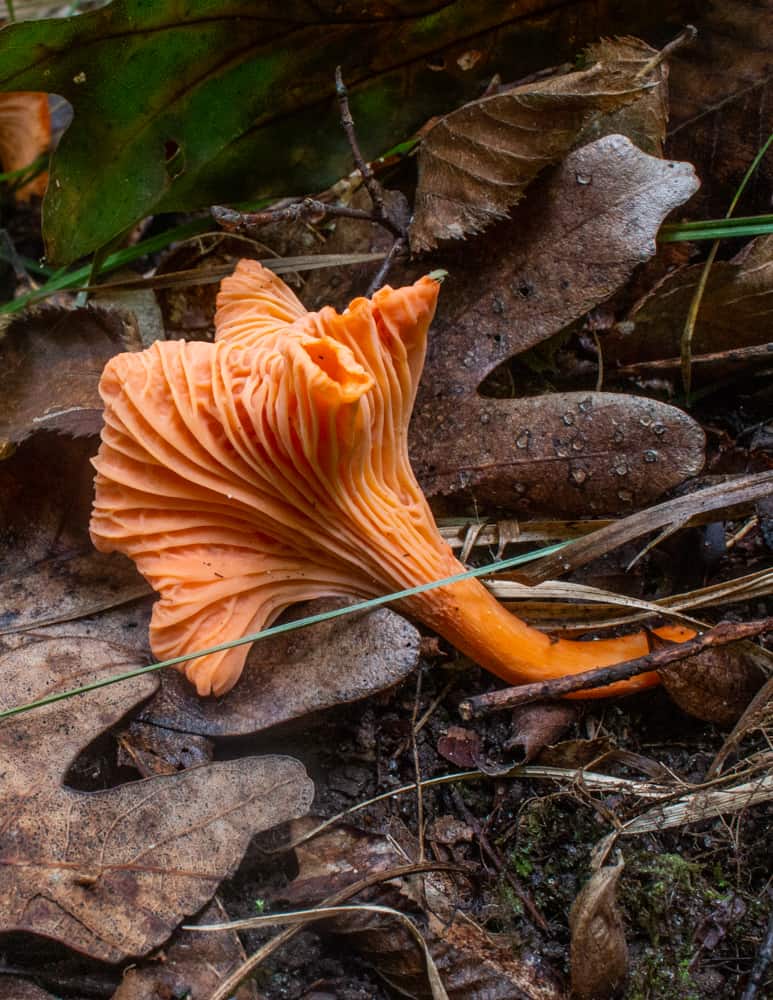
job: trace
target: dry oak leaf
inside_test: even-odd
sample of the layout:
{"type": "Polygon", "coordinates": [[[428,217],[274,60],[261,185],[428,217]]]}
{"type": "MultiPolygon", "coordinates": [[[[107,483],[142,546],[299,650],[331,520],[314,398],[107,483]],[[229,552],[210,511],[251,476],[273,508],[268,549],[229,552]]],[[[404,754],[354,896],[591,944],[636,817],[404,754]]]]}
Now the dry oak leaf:
{"type": "Polygon", "coordinates": [[[0,329],[0,372],[4,391],[0,399],[0,453],[10,443],[19,443],[34,432],[48,430],[79,437],[99,433],[102,425],[102,404],[98,391],[99,378],[106,362],[116,353],[141,349],[142,344],[135,326],[128,315],[102,309],[80,308],[72,310],[53,307],[42,307],[12,319],[4,329],[0,329]]]}
{"type": "MultiPolygon", "coordinates": [[[[232,973],[247,958],[236,931],[193,935],[188,931],[179,929],[161,953],[127,969],[121,984],[113,995],[112,1000],[205,1000],[212,995],[222,980],[232,973]]],[[[206,924],[227,922],[230,916],[216,896],[206,909],[200,914],[195,923],[206,924]]],[[[233,1000],[258,1000],[257,986],[253,980],[247,980],[233,994],[233,1000]]]]}
{"type": "MultiPolygon", "coordinates": [[[[164,671],[158,694],[142,709],[142,719],[167,730],[218,738],[248,735],[340,705],[350,703],[390,689],[407,678],[419,663],[419,633],[411,623],[386,607],[352,614],[263,640],[250,649],[239,686],[216,700],[200,698],[190,684],[177,671],[164,671]]],[[[288,617],[304,617],[352,602],[339,599],[320,599],[293,611],[288,617]]]]}
{"type": "MultiPolygon", "coordinates": [[[[141,677],[0,721],[0,932],[25,931],[60,942],[97,960],[116,962],[144,954],[163,943],[182,919],[196,912],[212,897],[222,879],[234,872],[253,834],[307,813],[314,790],[300,762],[283,756],[251,757],[187,770],[169,777],[147,779],[98,792],[77,791],[62,785],[67,769],[82,749],[156,689],[156,679],[150,676],[141,677]]],[[[62,638],[32,642],[0,657],[0,673],[4,681],[0,710],[142,665],[131,653],[98,640],[62,638]]]]}
{"type": "Polygon", "coordinates": [[[527,187],[542,169],[561,160],[591,130],[585,141],[611,131],[603,125],[605,114],[647,99],[643,124],[633,130],[650,152],[658,152],[666,130],[666,68],[661,64],[642,77],[636,75],[658,53],[638,38],[608,39],[591,46],[585,53],[588,69],[542,78],[469,103],[443,117],[423,139],[419,152],[415,215],[410,231],[411,248],[416,252],[435,248],[439,240],[463,238],[508,215],[508,210],[520,200],[527,187]]]}
{"type": "MultiPolygon", "coordinates": [[[[39,92],[17,92],[0,93],[0,165],[5,173],[20,170],[30,166],[43,153],[47,151],[51,140],[51,124],[47,94],[39,92]]],[[[17,190],[15,194],[18,201],[28,201],[32,195],[42,197],[46,189],[48,174],[43,172],[17,190]]]]}
{"type": "Polygon", "coordinates": [[[697,190],[698,182],[689,164],[664,161],[645,154],[622,136],[610,135],[571,153],[561,166],[537,181],[535,189],[508,221],[499,224],[476,242],[473,257],[468,246],[447,249],[437,260],[450,272],[435,320],[411,426],[411,454],[414,468],[426,494],[447,494],[473,488],[477,497],[508,505],[519,515],[541,512],[570,517],[624,510],[646,505],[702,467],[705,440],[700,426],[681,410],[654,400],[608,393],[579,392],[529,399],[497,399],[478,396],[478,387],[496,367],[574,323],[623,284],[637,265],[654,255],[656,234],[664,217],[697,190]]]}

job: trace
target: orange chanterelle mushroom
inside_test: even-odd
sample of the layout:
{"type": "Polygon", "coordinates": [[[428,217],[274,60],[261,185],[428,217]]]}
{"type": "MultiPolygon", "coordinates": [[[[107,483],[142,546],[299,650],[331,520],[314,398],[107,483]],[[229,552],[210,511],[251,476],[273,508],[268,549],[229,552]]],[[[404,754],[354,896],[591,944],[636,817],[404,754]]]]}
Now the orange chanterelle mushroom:
{"type": "MultiPolygon", "coordinates": [[[[91,535],[99,550],[126,552],[161,597],[152,611],[151,645],[158,658],[181,655],[260,630],[296,601],[327,595],[369,597],[454,575],[464,570],[440,535],[408,461],[407,430],[440,285],[428,276],[403,289],[382,288],[372,299],[356,298],[342,315],[330,307],[309,313],[280,279],[253,261],[243,261],[221,287],[216,318],[216,342],[158,342],[144,352],[119,354],[109,362],[100,382],[106,417],[99,451],[91,535]]],[[[475,578],[404,599],[401,606],[489,670],[513,683],[577,672],[641,655],[649,648],[644,633],[597,642],[554,641],[507,612],[475,578]]],[[[201,695],[228,692],[240,675],[249,647],[243,645],[189,661],[184,670],[201,695]]],[[[656,682],[654,674],[605,690],[618,693],[656,682]]],[[[688,638],[688,630],[667,627],[660,633],[672,639],[688,638]]]]}

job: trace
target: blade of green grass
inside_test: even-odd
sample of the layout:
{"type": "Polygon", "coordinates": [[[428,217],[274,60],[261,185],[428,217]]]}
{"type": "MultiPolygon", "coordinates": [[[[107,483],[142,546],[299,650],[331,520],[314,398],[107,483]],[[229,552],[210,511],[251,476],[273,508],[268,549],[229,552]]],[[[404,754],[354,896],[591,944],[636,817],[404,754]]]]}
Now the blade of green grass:
{"type": "Polygon", "coordinates": [[[663,243],[754,236],[773,232],[773,214],[756,216],[682,223],[663,225],[658,235],[658,241],[663,243]]]}
{"type": "Polygon", "coordinates": [[[561,542],[540,549],[471,569],[455,575],[395,592],[348,606],[320,613],[295,621],[280,624],[234,640],[151,664],[145,667],[96,681],[78,688],[56,693],[28,703],[0,711],[0,720],[78,695],[168,667],[177,665],[202,656],[227,650],[243,644],[256,642],[281,634],[351,614],[372,609],[396,601],[464,580],[484,576],[520,565],[553,554],[569,543],[561,542]]]}
{"type": "MultiPolygon", "coordinates": [[[[148,254],[158,252],[173,242],[178,242],[200,234],[208,230],[212,224],[210,218],[202,218],[182,225],[142,241],[133,246],[109,254],[104,261],[99,273],[103,274],[121,267],[148,254]]],[[[93,265],[89,263],[66,273],[61,270],[39,288],[0,306],[0,315],[18,312],[35,302],[50,296],[59,291],[82,285],[87,282],[93,265]]]]}
{"type": "MultiPolygon", "coordinates": [[[[689,405],[691,392],[691,376],[692,342],[698,315],[711,269],[719,247],[719,239],[712,244],[704,265],[689,308],[680,343],[681,371],[687,405],[689,405]]],[[[730,219],[748,183],[773,142],[773,131],[760,148],[743,177],[732,199],[725,217],[730,219]]]]}

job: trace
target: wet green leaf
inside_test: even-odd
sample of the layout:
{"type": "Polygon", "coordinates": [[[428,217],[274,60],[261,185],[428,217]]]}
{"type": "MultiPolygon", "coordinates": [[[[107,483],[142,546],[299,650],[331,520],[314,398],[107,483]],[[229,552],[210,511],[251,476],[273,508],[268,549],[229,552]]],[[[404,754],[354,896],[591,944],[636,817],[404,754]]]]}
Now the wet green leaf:
{"type": "MultiPolygon", "coordinates": [[[[49,257],[57,263],[68,263],[104,245],[145,215],[275,195],[302,194],[329,184],[351,167],[351,157],[340,125],[334,85],[334,67],[341,64],[365,156],[374,157],[406,137],[426,119],[480,93],[481,82],[520,63],[512,38],[542,29],[524,23],[522,4],[475,4],[467,0],[363,0],[286,0],[282,5],[263,0],[120,0],[78,17],[14,23],[0,33],[0,90],[43,90],[60,94],[72,103],[76,115],[55,153],[44,208],[44,233],[49,257]]],[[[529,5],[531,16],[551,6],[548,0],[529,5]]]]}

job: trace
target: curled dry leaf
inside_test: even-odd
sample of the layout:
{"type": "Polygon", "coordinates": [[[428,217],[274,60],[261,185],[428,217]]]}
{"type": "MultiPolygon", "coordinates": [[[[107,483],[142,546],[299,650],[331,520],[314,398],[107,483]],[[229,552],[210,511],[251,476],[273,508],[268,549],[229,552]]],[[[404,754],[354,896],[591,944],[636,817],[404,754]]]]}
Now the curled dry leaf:
{"type": "Polygon", "coordinates": [[[523,762],[527,763],[541,755],[545,748],[558,742],[568,729],[579,717],[578,705],[567,702],[549,702],[545,701],[525,705],[515,709],[512,714],[511,721],[512,734],[505,743],[505,749],[510,750],[517,748],[521,749],[523,762]]]}
{"type": "MultiPolygon", "coordinates": [[[[249,654],[239,687],[216,700],[201,699],[179,673],[168,671],[163,674],[160,692],[143,710],[142,719],[162,727],[213,737],[248,735],[340,704],[355,701],[387,689],[405,679],[417,667],[419,652],[419,635],[414,626],[390,610],[384,608],[357,613],[263,640],[255,645],[249,654]]],[[[313,602],[292,613],[296,618],[346,604],[332,599],[313,602]]]]}
{"type": "Polygon", "coordinates": [[[670,696],[682,710],[695,717],[722,727],[732,727],[740,718],[772,670],[773,656],[748,640],[725,646],[705,649],[694,656],[673,664],[660,671],[661,682],[670,696]]]}
{"type": "MultiPolygon", "coordinates": [[[[701,302],[692,343],[692,355],[722,354],[711,364],[711,376],[716,377],[728,363],[732,363],[738,349],[767,344],[771,336],[771,318],[773,314],[773,235],[759,237],[747,245],[733,260],[716,262],[712,266],[701,302]]],[[[703,264],[681,268],[665,277],[632,311],[625,320],[603,338],[604,361],[622,365],[671,358],[678,372],[681,335],[695,290],[704,268],[703,264]]]]}
{"type": "Polygon", "coordinates": [[[593,875],[580,892],[572,906],[569,917],[571,936],[570,955],[572,995],[580,1000],[603,1000],[614,995],[627,974],[628,964],[628,952],[622,918],[617,901],[617,885],[624,866],[622,861],[616,865],[602,868],[593,875]]]}
{"type": "MultiPolygon", "coordinates": [[[[9,92],[0,94],[0,168],[5,172],[21,170],[32,165],[39,156],[48,150],[51,139],[51,123],[47,94],[40,92],[9,92]]],[[[48,174],[44,171],[18,189],[15,196],[20,201],[28,201],[32,195],[42,196],[46,189],[48,174]]]]}
{"type": "Polygon", "coordinates": [[[99,378],[106,362],[118,352],[141,349],[142,344],[134,322],[128,315],[100,309],[82,308],[71,310],[54,307],[42,307],[11,320],[0,334],[0,372],[3,382],[3,392],[0,398],[0,453],[12,443],[18,443],[36,431],[49,430],[78,437],[99,433],[102,425],[102,405],[98,391],[99,378]]]}
{"type": "Polygon", "coordinates": [[[546,166],[559,162],[573,146],[613,131],[624,131],[624,121],[605,121],[607,115],[628,105],[647,102],[639,112],[639,128],[630,123],[641,148],[659,154],[666,127],[666,70],[662,63],[644,76],[636,76],[657,53],[637,38],[617,38],[596,43],[585,52],[587,69],[538,79],[471,102],[440,119],[423,139],[419,152],[414,219],[409,233],[413,252],[431,249],[441,240],[464,238],[507,216],[508,210],[520,200],[527,186],[546,166]]]}
{"type": "Polygon", "coordinates": [[[577,393],[526,400],[480,398],[477,387],[496,366],[556,333],[612,294],[655,249],[655,236],[664,216],[694,193],[698,183],[689,164],[666,162],[640,152],[625,138],[613,134],[570,154],[559,168],[543,179],[509,222],[501,223],[475,244],[478,252],[474,260],[447,252],[441,260],[452,275],[445,284],[428,351],[428,356],[411,427],[413,465],[426,491],[433,495],[474,488],[477,496],[503,502],[521,514],[548,509],[555,515],[599,514],[644,505],[702,467],[704,436],[698,424],[680,410],[655,401],[609,394],[577,393]]]}
{"type": "MultiPolygon", "coordinates": [[[[0,813],[4,817],[0,833],[0,932],[24,931],[53,939],[101,961],[116,962],[143,954],[165,942],[180,919],[197,911],[210,899],[222,879],[234,872],[253,834],[306,813],[314,790],[299,762],[283,757],[246,758],[89,793],[62,786],[67,769],[82,749],[156,689],[156,678],[147,675],[0,721],[0,813]]],[[[126,650],[95,640],[62,638],[35,641],[0,656],[0,673],[4,681],[0,710],[142,665],[126,650]]]]}
{"type": "MultiPolygon", "coordinates": [[[[184,930],[177,930],[163,952],[128,968],[121,983],[111,1000],[173,1000],[178,997],[190,1000],[204,1000],[212,994],[222,980],[244,961],[246,956],[237,933],[233,931],[195,936],[184,930]]],[[[215,897],[197,919],[195,923],[208,924],[228,921],[229,916],[219,899],[215,897]]],[[[259,1000],[255,981],[247,980],[233,992],[233,1000],[259,1000]]]]}
{"type": "Polygon", "coordinates": [[[31,627],[76,619],[145,595],[150,591],[129,560],[117,554],[105,555],[94,550],[86,531],[93,492],[93,472],[89,460],[96,450],[96,443],[90,440],[73,440],[48,433],[37,435],[22,444],[13,456],[0,463],[0,635],[23,631],[31,627]]]}

